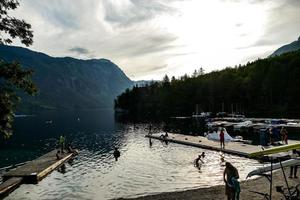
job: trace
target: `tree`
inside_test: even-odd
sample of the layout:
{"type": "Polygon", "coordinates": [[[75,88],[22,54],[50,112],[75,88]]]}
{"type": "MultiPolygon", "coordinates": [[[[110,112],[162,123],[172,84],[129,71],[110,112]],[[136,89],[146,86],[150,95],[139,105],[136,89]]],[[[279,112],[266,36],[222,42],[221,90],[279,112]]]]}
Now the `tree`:
{"type": "Polygon", "coordinates": [[[16,9],[19,5],[19,2],[16,0],[0,0],[0,29],[1,33],[5,33],[6,37],[1,34],[0,43],[3,44],[11,44],[13,38],[14,40],[17,36],[21,41],[21,42],[27,46],[31,45],[33,42],[33,33],[31,29],[31,25],[27,23],[23,20],[15,19],[17,18],[8,15],[8,11],[16,9]]]}
{"type": "Polygon", "coordinates": [[[205,74],[204,70],[201,66],[200,69],[198,71],[198,75],[200,75],[201,76],[205,74]]]}
{"type": "MultiPolygon", "coordinates": [[[[28,94],[33,95],[37,92],[37,88],[32,81],[31,78],[33,71],[29,70],[22,69],[20,64],[16,62],[12,63],[8,63],[4,61],[0,60],[0,133],[7,139],[12,133],[12,124],[17,103],[22,99],[16,94],[16,91],[19,90],[26,92],[28,94]]],[[[19,38],[21,42],[27,46],[31,45],[33,42],[33,33],[31,29],[31,25],[27,23],[23,20],[17,19],[9,15],[8,11],[16,9],[19,5],[19,2],[16,0],[0,0],[0,44],[11,44],[14,38],[19,38]]]]}
{"type": "Polygon", "coordinates": [[[163,78],[162,82],[163,86],[171,85],[170,84],[170,80],[168,76],[166,74],[163,78]]]}

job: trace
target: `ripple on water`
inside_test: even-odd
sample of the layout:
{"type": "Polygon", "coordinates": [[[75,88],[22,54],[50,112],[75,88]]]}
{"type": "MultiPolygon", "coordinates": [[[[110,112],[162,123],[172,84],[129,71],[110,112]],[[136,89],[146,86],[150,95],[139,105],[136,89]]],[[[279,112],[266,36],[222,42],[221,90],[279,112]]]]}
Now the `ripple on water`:
{"type": "MultiPolygon", "coordinates": [[[[131,197],[162,192],[167,192],[204,187],[221,184],[223,182],[222,174],[225,166],[221,166],[219,152],[217,152],[175,144],[168,145],[152,139],[153,145],[150,149],[148,139],[143,136],[147,133],[144,126],[139,126],[135,129],[129,125],[113,132],[98,132],[92,133],[89,138],[81,132],[74,143],[80,147],[80,154],[74,159],[72,164],[66,164],[66,173],[63,174],[56,171],[52,173],[37,185],[23,185],[17,190],[7,197],[7,199],[108,199],[120,197],[131,197]],[[193,166],[193,161],[203,150],[206,154],[203,165],[200,170],[193,166]],[[119,146],[121,153],[121,158],[116,162],[113,157],[112,153],[115,146],[119,146]]],[[[245,179],[247,173],[260,165],[257,161],[225,154],[225,159],[235,165],[239,170],[241,180],[245,179]]]]}

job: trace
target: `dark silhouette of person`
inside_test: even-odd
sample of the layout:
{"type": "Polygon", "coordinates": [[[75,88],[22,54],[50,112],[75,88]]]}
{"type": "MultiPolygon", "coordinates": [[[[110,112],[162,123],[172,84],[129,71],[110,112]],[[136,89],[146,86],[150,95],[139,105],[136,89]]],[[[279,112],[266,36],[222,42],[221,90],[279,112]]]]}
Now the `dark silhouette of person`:
{"type": "Polygon", "coordinates": [[[59,172],[63,174],[67,173],[66,172],[66,165],[65,164],[61,165],[58,169],[58,173],[59,172]]]}
{"type": "Polygon", "coordinates": [[[58,160],[60,160],[61,159],[59,155],[60,154],[60,150],[58,150],[56,154],[57,161],[58,160]]]}
{"type": "Polygon", "coordinates": [[[120,152],[117,147],[116,149],[115,147],[114,153],[113,154],[116,161],[117,161],[120,156],[120,152]]]}
{"type": "Polygon", "coordinates": [[[225,148],[225,138],[224,131],[223,128],[220,132],[219,138],[220,136],[220,142],[221,148],[225,148]]]}
{"type": "MultiPolygon", "coordinates": [[[[297,178],[298,178],[297,175],[297,171],[298,167],[296,164],[295,166],[291,166],[290,169],[290,174],[289,178],[294,178],[292,177],[297,178]]],[[[291,151],[293,152],[292,153],[291,157],[292,159],[296,159],[299,155],[295,149],[291,151]]]]}
{"type": "Polygon", "coordinates": [[[202,164],[204,164],[204,161],[200,158],[204,158],[205,157],[205,153],[203,151],[201,155],[197,155],[199,156],[195,159],[194,163],[195,167],[199,168],[200,169],[202,164]]]}
{"type": "Polygon", "coordinates": [[[225,194],[227,195],[227,199],[230,200],[232,200],[239,199],[239,195],[240,191],[239,183],[237,179],[239,179],[239,175],[238,171],[231,163],[227,162],[225,164],[226,167],[223,173],[223,177],[225,184],[225,194]]]}

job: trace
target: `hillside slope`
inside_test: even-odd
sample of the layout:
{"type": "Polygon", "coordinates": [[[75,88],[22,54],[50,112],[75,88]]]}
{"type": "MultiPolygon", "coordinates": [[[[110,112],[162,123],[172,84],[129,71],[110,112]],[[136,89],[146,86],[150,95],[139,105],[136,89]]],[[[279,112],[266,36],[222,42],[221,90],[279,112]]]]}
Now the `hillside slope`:
{"type": "Polygon", "coordinates": [[[17,61],[21,63],[24,68],[30,68],[34,70],[33,80],[38,85],[39,93],[36,97],[23,96],[21,105],[18,109],[23,110],[34,110],[43,108],[50,109],[74,109],[105,108],[109,108],[113,106],[113,101],[116,96],[121,93],[127,88],[132,86],[133,82],[121,71],[117,65],[110,61],[105,59],[101,59],[81,60],[68,57],[59,58],[51,57],[43,53],[35,52],[25,48],[0,45],[0,58],[8,62],[17,61]]]}
{"type": "Polygon", "coordinates": [[[300,50],[300,38],[299,36],[298,40],[291,43],[283,46],[278,49],[272,54],[270,55],[273,56],[280,55],[284,53],[295,51],[300,50]]]}

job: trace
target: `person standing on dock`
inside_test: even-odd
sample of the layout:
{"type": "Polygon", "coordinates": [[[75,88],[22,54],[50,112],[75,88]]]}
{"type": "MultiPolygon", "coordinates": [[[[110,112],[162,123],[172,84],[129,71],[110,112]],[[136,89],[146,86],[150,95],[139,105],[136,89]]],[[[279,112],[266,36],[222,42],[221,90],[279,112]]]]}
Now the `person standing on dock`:
{"type": "Polygon", "coordinates": [[[270,141],[270,145],[274,145],[275,138],[274,131],[273,129],[275,128],[270,127],[269,129],[270,141]]]}
{"type": "Polygon", "coordinates": [[[280,133],[281,135],[282,145],[283,143],[288,144],[288,134],[287,130],[283,127],[282,126],[280,133]]]}
{"type": "Polygon", "coordinates": [[[225,137],[223,129],[222,128],[219,135],[220,139],[220,143],[222,149],[223,147],[225,150],[225,137]]]}
{"type": "Polygon", "coordinates": [[[239,199],[240,190],[239,181],[238,183],[239,175],[238,171],[231,163],[227,162],[225,164],[226,167],[223,173],[223,179],[225,183],[225,194],[227,195],[227,199],[230,200],[234,200],[239,199]]]}
{"type": "Polygon", "coordinates": [[[65,135],[64,134],[60,136],[59,140],[59,144],[61,149],[61,153],[64,153],[65,143],[65,135]]]}

